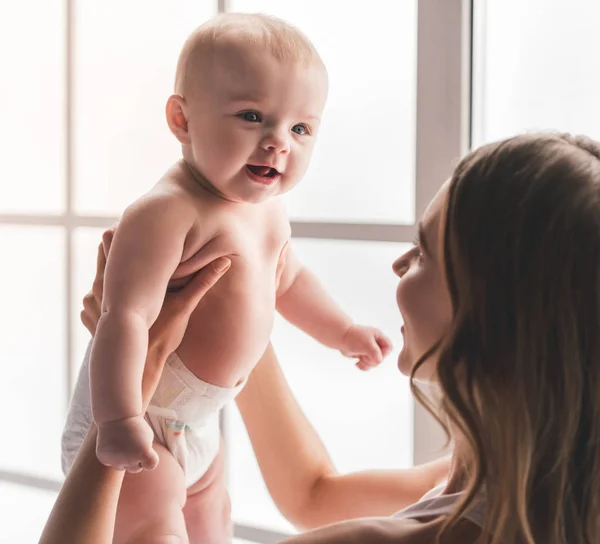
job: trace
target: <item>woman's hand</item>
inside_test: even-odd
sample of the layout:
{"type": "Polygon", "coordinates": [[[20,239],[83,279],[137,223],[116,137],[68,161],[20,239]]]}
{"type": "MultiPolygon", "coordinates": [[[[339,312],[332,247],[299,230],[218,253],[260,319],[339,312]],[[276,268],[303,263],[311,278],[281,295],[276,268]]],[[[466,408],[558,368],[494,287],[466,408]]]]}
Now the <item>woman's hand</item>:
{"type": "MultiPolygon", "coordinates": [[[[159,316],[149,331],[149,341],[147,365],[154,362],[158,363],[162,361],[179,346],[188,324],[190,315],[203,297],[217,282],[230,267],[231,261],[225,257],[220,257],[197,272],[188,284],[176,292],[168,292],[159,316]]],[[[80,315],[82,322],[93,336],[101,313],[105,267],[107,258],[115,231],[114,226],[103,234],[102,243],[98,246],[96,275],[93,283],[92,290],[83,298],[83,309],[80,315]]],[[[145,372],[144,376],[152,376],[153,372],[145,372]]],[[[144,383],[143,389],[147,388],[144,383]]]]}
{"type": "MultiPolygon", "coordinates": [[[[97,436],[96,427],[92,425],[59,494],[40,540],[40,544],[57,544],[91,542],[99,544],[110,544],[113,540],[114,527],[119,495],[125,473],[103,465],[98,461],[95,450],[97,436]]],[[[142,382],[143,405],[145,410],[154,392],[167,356],[175,350],[181,342],[191,314],[203,296],[222,276],[231,264],[229,259],[221,257],[197,272],[188,284],[176,293],[167,294],[160,314],[150,331],[148,352],[142,382]]],[[[104,233],[102,242],[98,248],[97,269],[92,291],[85,296],[81,320],[91,334],[95,333],[101,310],[105,266],[115,228],[104,233]]]]}

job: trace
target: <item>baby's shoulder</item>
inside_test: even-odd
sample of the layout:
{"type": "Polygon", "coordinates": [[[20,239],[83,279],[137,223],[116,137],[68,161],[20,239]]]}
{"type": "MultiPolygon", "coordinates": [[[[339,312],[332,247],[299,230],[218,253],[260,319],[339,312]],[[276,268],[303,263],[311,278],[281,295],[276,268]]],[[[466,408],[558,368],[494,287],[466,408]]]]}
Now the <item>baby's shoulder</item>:
{"type": "Polygon", "coordinates": [[[191,200],[183,193],[176,188],[161,184],[157,184],[149,191],[140,197],[129,206],[125,211],[124,216],[147,216],[170,221],[183,222],[192,222],[196,215],[196,208],[191,200]]]}

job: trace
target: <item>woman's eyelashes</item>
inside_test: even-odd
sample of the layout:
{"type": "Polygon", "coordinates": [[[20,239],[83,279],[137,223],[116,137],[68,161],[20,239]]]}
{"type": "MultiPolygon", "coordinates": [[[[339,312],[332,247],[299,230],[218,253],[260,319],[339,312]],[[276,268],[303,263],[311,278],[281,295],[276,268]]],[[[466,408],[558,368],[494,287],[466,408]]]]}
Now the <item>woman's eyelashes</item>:
{"type": "Polygon", "coordinates": [[[411,251],[411,255],[412,259],[416,259],[420,262],[422,262],[424,257],[422,252],[419,238],[418,237],[413,240],[413,248],[411,251]]]}

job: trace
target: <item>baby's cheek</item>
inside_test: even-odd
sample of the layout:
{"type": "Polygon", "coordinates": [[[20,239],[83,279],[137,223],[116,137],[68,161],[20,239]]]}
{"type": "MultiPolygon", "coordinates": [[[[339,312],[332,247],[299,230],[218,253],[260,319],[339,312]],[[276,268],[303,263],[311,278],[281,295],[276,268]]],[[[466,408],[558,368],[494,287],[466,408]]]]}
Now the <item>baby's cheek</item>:
{"type": "Polygon", "coordinates": [[[290,161],[288,163],[294,173],[295,180],[300,180],[304,176],[308,169],[310,162],[312,153],[301,153],[303,154],[290,157],[290,161]]]}

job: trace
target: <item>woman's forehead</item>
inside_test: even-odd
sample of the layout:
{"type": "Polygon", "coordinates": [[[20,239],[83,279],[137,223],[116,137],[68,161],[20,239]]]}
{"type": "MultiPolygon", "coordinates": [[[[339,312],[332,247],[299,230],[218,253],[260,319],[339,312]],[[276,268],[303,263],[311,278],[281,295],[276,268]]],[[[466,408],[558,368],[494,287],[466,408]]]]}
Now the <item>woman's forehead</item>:
{"type": "Polygon", "coordinates": [[[436,243],[440,235],[440,228],[442,221],[442,216],[445,211],[450,181],[448,179],[440,188],[429,204],[424,213],[421,222],[424,230],[432,243],[436,243]]]}

